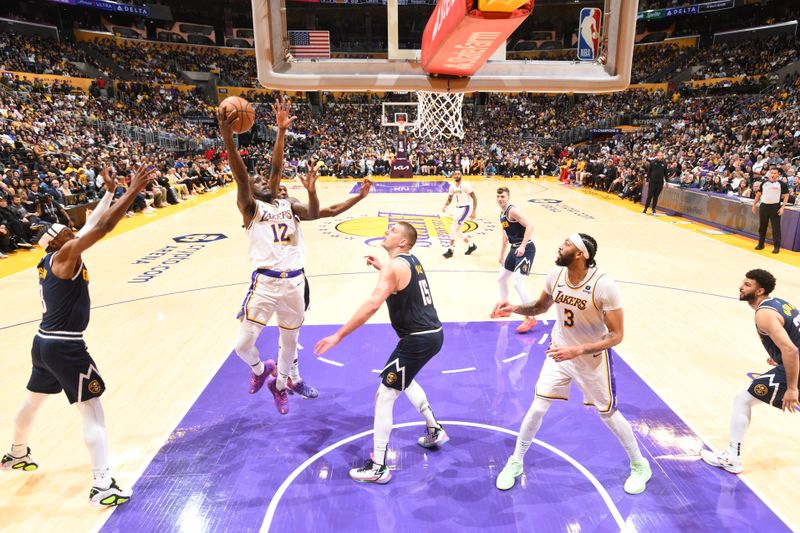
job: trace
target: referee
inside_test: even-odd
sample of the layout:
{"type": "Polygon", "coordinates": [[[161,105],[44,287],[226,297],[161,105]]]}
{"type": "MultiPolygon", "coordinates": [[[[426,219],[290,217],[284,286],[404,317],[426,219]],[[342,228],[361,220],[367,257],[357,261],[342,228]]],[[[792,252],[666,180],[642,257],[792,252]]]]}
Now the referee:
{"type": "Polygon", "coordinates": [[[759,210],[759,240],[755,250],[764,249],[768,222],[771,222],[774,245],[772,253],[779,254],[781,243],[781,218],[789,197],[788,186],[782,181],[778,181],[779,175],[777,168],[768,170],[767,180],[762,182],[760,189],[756,194],[752,210],[755,215],[757,205],[761,199],[759,210]]]}

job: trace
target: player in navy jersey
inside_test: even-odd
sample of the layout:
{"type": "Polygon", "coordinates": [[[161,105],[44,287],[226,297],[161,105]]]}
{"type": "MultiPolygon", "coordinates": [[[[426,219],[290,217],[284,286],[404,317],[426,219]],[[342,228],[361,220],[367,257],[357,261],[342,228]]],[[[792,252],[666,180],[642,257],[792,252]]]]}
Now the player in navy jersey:
{"type": "MultiPolygon", "coordinates": [[[[127,191],[112,207],[104,199],[77,235],[63,225],[55,224],[47,228],[40,237],[39,244],[47,252],[38,267],[43,316],[32,346],[32,372],[27,386],[28,394],[17,413],[14,422],[14,440],[10,451],[2,459],[2,469],[34,471],[39,467],[31,456],[28,438],[35,416],[48,396],[64,391],[70,403],[77,404],[82,417],[85,441],[91,455],[93,482],[89,495],[91,504],[102,506],[113,506],[128,502],[132,491],[121,490],[109,473],[107,438],[100,396],[105,392],[105,385],[83,340],[83,332],[89,323],[90,301],[88,290],[88,271],[81,258],[82,253],[111,231],[123,217],[135,198],[147,185],[154,173],[154,168],[142,165],[136,172],[127,191]]],[[[107,191],[114,191],[114,181],[107,166],[103,172],[107,191]]]]}
{"type": "MultiPolygon", "coordinates": [[[[499,261],[501,268],[498,279],[501,301],[508,300],[508,280],[511,278],[522,303],[530,301],[524,283],[525,278],[529,275],[535,254],[535,246],[531,238],[533,227],[532,223],[528,220],[522,210],[510,203],[510,190],[506,187],[499,187],[497,191],[497,203],[501,210],[500,222],[503,233],[501,251],[499,261]]],[[[524,320],[515,330],[519,333],[526,333],[536,325],[537,321],[533,316],[526,316],[524,320]]],[[[496,318],[501,315],[492,314],[492,318],[496,318]]]]}
{"type": "Polygon", "coordinates": [[[741,445],[750,422],[752,407],[761,401],[780,409],[791,412],[798,404],[798,395],[800,360],[800,315],[796,307],[784,300],[770,296],[776,285],[776,280],[772,274],[762,269],[755,269],[748,272],[739,289],[739,300],[747,302],[755,311],[755,322],[756,330],[769,357],[767,361],[773,368],[753,380],[749,387],[735,395],[731,419],[729,447],[720,454],[707,450],[701,450],[701,456],[705,462],[735,474],[742,473],[741,445]]]}
{"type": "Polygon", "coordinates": [[[387,229],[382,245],[389,255],[390,261],[383,266],[376,257],[367,256],[367,264],[381,271],[378,283],[371,296],[337,332],[319,341],[315,347],[315,353],[321,356],[369,319],[386,300],[392,326],[400,338],[381,374],[381,382],[376,395],[373,454],[363,467],[350,470],[350,478],[360,482],[386,484],[392,477],[386,465],[386,452],[393,422],[393,405],[403,391],[425,419],[427,427],[426,434],[418,439],[418,444],[428,449],[443,444],[450,439],[434,416],[424,391],[414,378],[424,365],[440,351],[443,343],[442,327],[434,306],[430,289],[423,267],[410,251],[416,241],[417,233],[413,226],[401,221],[387,229]]]}

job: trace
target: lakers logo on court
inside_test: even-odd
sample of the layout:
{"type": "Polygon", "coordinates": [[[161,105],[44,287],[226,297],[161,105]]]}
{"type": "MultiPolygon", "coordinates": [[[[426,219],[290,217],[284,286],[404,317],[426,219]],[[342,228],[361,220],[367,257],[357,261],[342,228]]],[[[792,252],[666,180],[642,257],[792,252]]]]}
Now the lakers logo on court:
{"type": "MultiPolygon", "coordinates": [[[[449,216],[444,216],[424,214],[400,213],[389,211],[379,211],[377,216],[351,219],[329,226],[328,231],[323,227],[322,231],[333,237],[339,236],[362,237],[366,238],[364,242],[369,245],[378,245],[383,239],[384,234],[390,225],[402,221],[412,224],[418,232],[417,247],[431,247],[435,243],[446,247],[449,243],[449,229],[453,219],[449,216]]],[[[474,220],[466,220],[462,225],[462,233],[472,233],[477,236],[490,233],[495,226],[491,223],[481,220],[480,224],[474,220]]]]}

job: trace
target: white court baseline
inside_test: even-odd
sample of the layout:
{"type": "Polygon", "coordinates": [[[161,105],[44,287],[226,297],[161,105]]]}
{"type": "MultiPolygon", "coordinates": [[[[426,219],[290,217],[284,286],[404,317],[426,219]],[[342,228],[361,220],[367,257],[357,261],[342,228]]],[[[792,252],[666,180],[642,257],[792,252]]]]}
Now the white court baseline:
{"type": "MultiPolygon", "coordinates": [[[[278,506],[284,494],[294,480],[307,468],[317,460],[328,453],[355,440],[372,434],[374,430],[369,430],[347,437],[326,447],[310,457],[289,474],[276,491],[269,504],[259,532],[268,533],[278,506]]],[[[621,531],[630,531],[611,497],[597,478],[576,460],[559,449],[537,439],[533,439],[533,443],[548,450],[568,462],[590,481],[602,498],[621,531]]],[[[441,420],[442,425],[472,427],[505,433],[514,437],[518,436],[518,432],[497,426],[473,422],[446,420],[441,420]]],[[[423,421],[393,424],[393,429],[424,425],[423,421]]]]}

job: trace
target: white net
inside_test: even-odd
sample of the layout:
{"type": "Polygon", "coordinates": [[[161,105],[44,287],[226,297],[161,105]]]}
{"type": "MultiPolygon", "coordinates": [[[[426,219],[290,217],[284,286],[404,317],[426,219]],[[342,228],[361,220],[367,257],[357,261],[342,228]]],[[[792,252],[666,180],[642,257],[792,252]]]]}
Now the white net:
{"type": "Polygon", "coordinates": [[[463,140],[464,134],[462,116],[463,93],[454,93],[417,91],[419,105],[417,119],[417,135],[433,139],[456,137],[463,140]]]}

